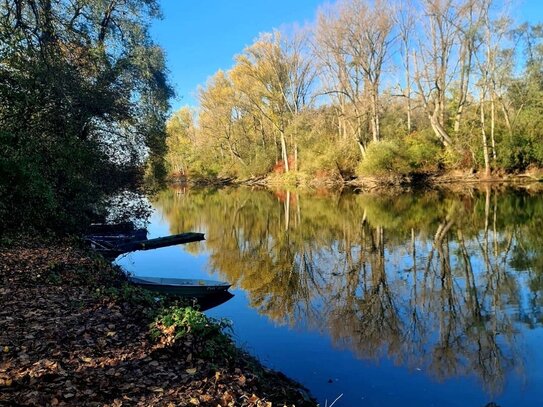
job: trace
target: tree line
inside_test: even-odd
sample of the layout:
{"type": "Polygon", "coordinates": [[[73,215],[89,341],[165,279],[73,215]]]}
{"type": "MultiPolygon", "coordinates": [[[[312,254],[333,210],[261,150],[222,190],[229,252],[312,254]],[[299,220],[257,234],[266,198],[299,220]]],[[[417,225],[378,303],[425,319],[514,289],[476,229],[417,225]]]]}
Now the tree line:
{"type": "Polygon", "coordinates": [[[314,23],[307,27],[262,34],[236,57],[233,67],[226,71],[220,70],[198,89],[198,109],[182,108],[168,120],[167,163],[171,173],[192,176],[249,178],[280,172],[290,179],[347,179],[363,175],[401,175],[459,169],[477,171],[488,177],[493,172],[516,172],[543,165],[542,135],[543,65],[543,24],[515,24],[506,3],[494,0],[341,0],[319,9],[314,23]]]}
{"type": "Polygon", "coordinates": [[[62,230],[85,227],[100,207],[101,197],[127,182],[131,184],[141,179],[144,165],[152,173],[164,172],[165,122],[172,90],[167,81],[163,52],[149,37],[149,22],[161,14],[155,0],[2,0],[0,4],[0,206],[1,228],[35,227],[62,230]]]}

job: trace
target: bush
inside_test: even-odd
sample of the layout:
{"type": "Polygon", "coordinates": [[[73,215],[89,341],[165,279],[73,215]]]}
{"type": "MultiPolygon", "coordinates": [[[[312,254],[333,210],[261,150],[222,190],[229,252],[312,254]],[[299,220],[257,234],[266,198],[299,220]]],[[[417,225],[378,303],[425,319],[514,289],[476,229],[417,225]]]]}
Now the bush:
{"type": "Polygon", "coordinates": [[[529,137],[519,135],[512,138],[509,137],[505,139],[498,145],[497,157],[500,166],[507,171],[512,172],[525,170],[529,165],[533,164],[541,166],[543,163],[543,147],[539,141],[533,140],[529,137]]]}
{"type": "Polygon", "coordinates": [[[264,176],[271,172],[275,162],[273,153],[267,149],[266,149],[261,146],[256,146],[253,151],[246,152],[245,156],[250,158],[245,160],[246,166],[238,160],[236,163],[235,168],[236,175],[241,178],[246,178],[264,176]]]}
{"type": "Polygon", "coordinates": [[[350,140],[327,140],[301,148],[300,157],[300,171],[313,177],[320,174],[325,177],[332,178],[348,178],[354,175],[360,158],[360,154],[354,142],[350,140]]]}
{"type": "Polygon", "coordinates": [[[412,134],[406,138],[407,155],[412,170],[423,172],[428,172],[435,171],[439,163],[439,159],[441,151],[441,148],[434,137],[425,133],[417,133],[412,134]]]}
{"type": "Polygon", "coordinates": [[[398,143],[390,141],[380,141],[371,143],[367,149],[366,156],[359,165],[358,170],[358,174],[365,176],[380,176],[405,175],[411,172],[411,167],[409,157],[405,149],[398,143]]]}

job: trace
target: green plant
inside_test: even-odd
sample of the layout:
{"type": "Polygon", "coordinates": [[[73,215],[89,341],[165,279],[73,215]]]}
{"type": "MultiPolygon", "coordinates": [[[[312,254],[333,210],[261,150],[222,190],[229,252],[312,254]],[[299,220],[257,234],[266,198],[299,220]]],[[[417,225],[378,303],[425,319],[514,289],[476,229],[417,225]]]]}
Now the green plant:
{"type": "Polygon", "coordinates": [[[208,317],[198,310],[191,307],[185,307],[173,306],[160,311],[150,327],[150,335],[155,340],[163,339],[167,343],[172,344],[190,334],[194,340],[201,344],[200,355],[207,359],[213,360],[217,358],[228,358],[236,351],[230,336],[232,329],[232,324],[230,320],[224,319],[215,319],[208,317]]]}
{"type": "Polygon", "coordinates": [[[372,142],[367,149],[366,156],[359,165],[358,170],[359,174],[367,176],[379,176],[402,175],[408,174],[411,170],[408,156],[404,149],[397,142],[387,141],[372,142]]]}
{"type": "Polygon", "coordinates": [[[405,139],[406,149],[406,155],[408,158],[411,169],[417,171],[430,171],[435,170],[438,164],[441,151],[441,148],[436,139],[426,132],[418,132],[410,135],[405,139]]]}

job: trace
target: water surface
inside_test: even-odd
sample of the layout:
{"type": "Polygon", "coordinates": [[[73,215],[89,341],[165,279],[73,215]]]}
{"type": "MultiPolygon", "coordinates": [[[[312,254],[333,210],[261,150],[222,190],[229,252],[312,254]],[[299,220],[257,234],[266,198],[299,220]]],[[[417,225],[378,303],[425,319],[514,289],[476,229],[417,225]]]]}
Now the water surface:
{"type": "Polygon", "coordinates": [[[308,193],[237,188],[214,190],[167,189],[156,196],[150,230],[151,237],[190,231],[205,232],[207,241],[128,255],[117,261],[135,275],[224,279],[233,285],[234,299],[207,312],[211,316],[228,318],[234,321],[235,339],[269,366],[280,370],[304,384],[323,405],[341,395],[335,406],[483,406],[491,401],[503,406],[541,405],[543,398],[543,331],[542,327],[543,279],[543,195],[532,192],[485,188],[455,192],[437,191],[403,194],[308,193]]]}

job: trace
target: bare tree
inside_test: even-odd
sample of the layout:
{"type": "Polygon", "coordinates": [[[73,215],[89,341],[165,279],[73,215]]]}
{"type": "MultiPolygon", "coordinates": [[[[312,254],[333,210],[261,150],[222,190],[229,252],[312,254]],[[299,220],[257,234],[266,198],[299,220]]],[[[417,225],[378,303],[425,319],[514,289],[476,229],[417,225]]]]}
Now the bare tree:
{"type": "Polygon", "coordinates": [[[401,51],[405,73],[405,79],[404,89],[401,95],[405,98],[406,104],[407,126],[407,132],[411,134],[412,128],[412,88],[411,57],[410,52],[412,37],[415,26],[415,14],[413,13],[414,5],[412,0],[400,0],[397,4],[397,9],[394,15],[394,21],[401,43],[401,51]]]}
{"type": "Polygon", "coordinates": [[[383,68],[393,40],[392,36],[393,20],[384,1],[378,0],[370,4],[362,0],[346,0],[336,3],[330,10],[320,9],[316,32],[319,58],[326,73],[329,85],[334,87],[327,89],[327,93],[340,95],[337,100],[341,103],[341,110],[346,111],[349,105],[355,112],[355,136],[363,154],[369,139],[363,135],[363,115],[368,115],[371,140],[376,141],[380,140],[380,114],[379,95],[383,68]]]}
{"type": "Polygon", "coordinates": [[[419,40],[418,46],[419,50],[414,56],[415,67],[414,79],[417,86],[418,93],[422,101],[432,128],[435,134],[445,147],[452,147],[452,140],[446,128],[445,116],[446,96],[452,75],[450,61],[457,37],[457,28],[454,22],[458,18],[457,11],[452,0],[421,0],[424,17],[421,29],[422,36],[419,40]]]}

